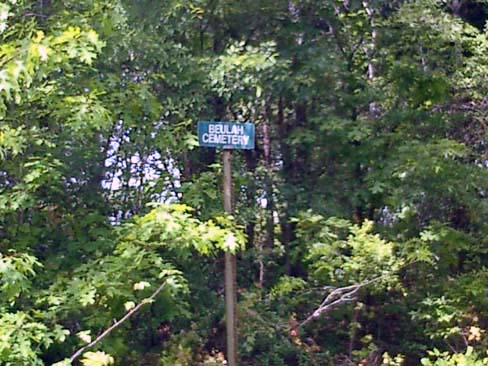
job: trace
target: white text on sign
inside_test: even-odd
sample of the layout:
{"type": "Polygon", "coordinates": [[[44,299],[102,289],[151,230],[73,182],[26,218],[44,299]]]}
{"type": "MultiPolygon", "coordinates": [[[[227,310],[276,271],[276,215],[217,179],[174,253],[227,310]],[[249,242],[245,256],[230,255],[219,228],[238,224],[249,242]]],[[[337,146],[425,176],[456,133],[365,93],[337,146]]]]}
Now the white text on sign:
{"type": "Polygon", "coordinates": [[[227,144],[238,145],[247,145],[250,139],[249,135],[245,135],[245,131],[243,126],[235,125],[209,124],[208,129],[208,133],[202,133],[202,141],[205,143],[227,144]]]}

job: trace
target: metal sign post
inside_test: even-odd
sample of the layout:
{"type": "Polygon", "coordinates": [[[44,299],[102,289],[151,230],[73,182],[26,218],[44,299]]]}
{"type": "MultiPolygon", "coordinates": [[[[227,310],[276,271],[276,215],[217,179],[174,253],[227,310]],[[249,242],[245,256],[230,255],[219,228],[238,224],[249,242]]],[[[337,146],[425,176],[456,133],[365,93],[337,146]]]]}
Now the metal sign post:
{"type": "MultiPolygon", "coordinates": [[[[226,324],[226,332],[227,358],[228,366],[237,366],[237,323],[236,304],[237,300],[236,281],[236,256],[229,252],[225,252],[225,257],[225,302],[226,324]]],[[[224,209],[230,216],[232,213],[232,169],[231,164],[232,152],[228,149],[223,150],[223,176],[224,174],[223,186],[224,209]]]]}
{"type": "MultiPolygon", "coordinates": [[[[198,131],[199,145],[209,147],[223,147],[223,189],[224,209],[230,216],[233,212],[232,205],[232,167],[231,163],[232,153],[232,149],[254,149],[254,145],[255,133],[254,124],[250,123],[214,122],[198,122],[198,131]]],[[[237,315],[236,311],[237,295],[237,289],[236,272],[237,268],[236,257],[233,253],[225,252],[225,270],[224,274],[225,288],[225,302],[227,361],[227,366],[238,366],[237,335],[237,315]]]]}

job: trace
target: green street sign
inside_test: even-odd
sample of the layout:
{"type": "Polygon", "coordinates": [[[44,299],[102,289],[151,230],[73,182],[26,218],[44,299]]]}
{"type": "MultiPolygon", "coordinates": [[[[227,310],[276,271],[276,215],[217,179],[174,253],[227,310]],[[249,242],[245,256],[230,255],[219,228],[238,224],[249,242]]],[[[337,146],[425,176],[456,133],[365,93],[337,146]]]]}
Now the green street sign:
{"type": "Polygon", "coordinates": [[[255,143],[255,127],[253,123],[218,122],[199,121],[198,124],[198,132],[199,146],[208,147],[214,147],[228,149],[254,149],[255,143]]]}

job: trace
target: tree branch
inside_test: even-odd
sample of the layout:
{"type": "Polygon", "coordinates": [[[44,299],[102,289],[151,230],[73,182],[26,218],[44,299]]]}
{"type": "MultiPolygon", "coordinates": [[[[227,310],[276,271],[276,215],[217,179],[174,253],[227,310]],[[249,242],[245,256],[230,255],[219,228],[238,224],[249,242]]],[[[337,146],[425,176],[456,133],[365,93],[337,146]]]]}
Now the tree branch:
{"type": "Polygon", "coordinates": [[[360,283],[344,287],[336,288],[329,294],[326,297],[315,311],[297,326],[300,328],[303,327],[311,321],[321,316],[325,312],[326,312],[335,306],[343,303],[352,301],[354,300],[354,296],[360,289],[364,287],[380,280],[386,276],[384,275],[372,279],[364,281],[360,283]]]}
{"type": "Polygon", "coordinates": [[[144,305],[152,302],[161,291],[162,291],[166,284],[166,282],[164,282],[152,293],[150,297],[144,299],[136,306],[125,314],[122,318],[117,321],[111,326],[101,333],[97,338],[86,345],[77,350],[69,359],[70,364],[75,360],[86,350],[94,346],[102,340],[115,329],[128,319],[134,314],[144,305]]]}

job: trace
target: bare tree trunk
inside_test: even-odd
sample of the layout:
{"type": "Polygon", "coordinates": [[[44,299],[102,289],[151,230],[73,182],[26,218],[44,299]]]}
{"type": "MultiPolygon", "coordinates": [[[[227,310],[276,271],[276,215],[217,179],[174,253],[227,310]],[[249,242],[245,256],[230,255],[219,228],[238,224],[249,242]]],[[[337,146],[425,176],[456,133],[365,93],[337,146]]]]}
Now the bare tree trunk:
{"type": "MultiPolygon", "coordinates": [[[[253,150],[243,150],[246,163],[246,170],[254,176],[256,168],[257,163],[256,152],[253,150]]],[[[248,183],[246,194],[246,199],[248,207],[255,207],[256,203],[256,184],[255,179],[250,179],[248,183]]],[[[256,222],[254,218],[249,218],[249,219],[246,225],[247,247],[250,248],[254,247],[255,243],[255,230],[256,222]]]]}
{"type": "MultiPolygon", "coordinates": [[[[283,210],[280,214],[281,238],[281,242],[284,247],[284,252],[286,272],[289,276],[292,272],[292,266],[290,258],[291,244],[293,240],[293,228],[288,211],[289,203],[286,199],[288,197],[284,197],[286,201],[282,203],[283,210]]],[[[290,169],[291,152],[289,146],[284,141],[284,140],[288,134],[288,128],[285,123],[284,112],[284,102],[281,97],[278,102],[278,106],[277,125],[280,143],[281,141],[280,149],[283,162],[283,171],[285,177],[289,177],[288,172],[290,169]]]]}
{"type": "Polygon", "coordinates": [[[267,248],[272,248],[274,241],[274,220],[273,216],[274,212],[274,204],[272,174],[271,144],[270,131],[270,127],[267,121],[263,125],[263,138],[264,160],[265,167],[266,171],[265,186],[267,203],[266,210],[266,239],[265,243],[267,248]]]}
{"type": "MultiPolygon", "coordinates": [[[[362,4],[368,16],[371,29],[371,41],[370,45],[366,47],[366,55],[368,59],[368,69],[367,76],[369,81],[372,82],[376,76],[376,70],[374,62],[374,56],[376,52],[377,44],[377,29],[375,23],[375,16],[374,9],[370,5],[368,1],[363,1],[362,4]]],[[[378,113],[378,107],[375,102],[371,102],[369,106],[369,112],[372,117],[377,117],[378,113]]]]}
{"type": "Polygon", "coordinates": [[[259,254],[258,265],[259,263],[258,286],[263,287],[264,285],[266,274],[266,256],[270,253],[274,243],[274,214],[275,210],[273,186],[273,181],[271,143],[271,135],[269,119],[272,118],[271,114],[271,110],[267,107],[267,115],[268,119],[261,124],[261,130],[263,145],[263,161],[265,169],[264,186],[266,204],[264,208],[264,227],[265,231],[264,242],[257,247],[259,254]]]}
{"type": "Polygon", "coordinates": [[[464,0],[453,0],[450,5],[448,5],[452,12],[454,16],[460,16],[461,9],[464,4],[464,0]]]}

